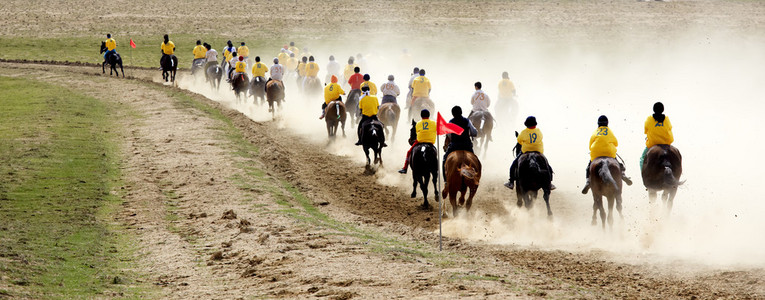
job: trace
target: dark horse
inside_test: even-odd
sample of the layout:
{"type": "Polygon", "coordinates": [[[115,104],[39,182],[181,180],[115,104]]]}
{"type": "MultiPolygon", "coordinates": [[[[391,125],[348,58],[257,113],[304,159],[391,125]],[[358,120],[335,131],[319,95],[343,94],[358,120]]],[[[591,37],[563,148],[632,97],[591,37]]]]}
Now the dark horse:
{"type": "Polygon", "coordinates": [[[548,163],[543,154],[535,151],[522,153],[518,159],[516,195],[517,193],[517,205],[520,209],[525,203],[526,209],[531,209],[533,205],[533,201],[537,198],[539,189],[543,189],[543,197],[546,202],[548,217],[552,218],[552,212],[550,208],[549,200],[551,192],[551,174],[549,174],[548,163]]]}
{"type": "MultiPolygon", "coordinates": [[[[424,201],[421,208],[427,210],[431,207],[427,200],[428,192],[428,181],[432,179],[435,192],[434,193],[435,201],[438,202],[439,200],[437,180],[438,174],[438,161],[437,150],[433,144],[417,144],[413,149],[409,158],[410,162],[410,167],[412,171],[413,189],[411,197],[415,199],[417,187],[419,183],[423,195],[424,201]]],[[[409,144],[413,144],[416,139],[416,122],[412,121],[412,126],[410,133],[409,144]]]]}
{"type": "Polygon", "coordinates": [[[655,145],[648,149],[645,159],[642,166],[642,177],[644,186],[648,189],[650,203],[652,204],[656,201],[658,191],[663,191],[662,196],[662,200],[667,204],[667,214],[671,211],[673,204],[673,200],[676,194],[678,186],[682,184],[679,180],[682,173],[682,157],[678,149],[670,145],[663,145],[655,145]]]}
{"type": "Polygon", "coordinates": [[[367,162],[367,166],[371,165],[371,161],[369,155],[369,149],[373,150],[374,154],[374,164],[378,164],[382,165],[382,160],[381,153],[383,146],[381,145],[385,142],[384,137],[383,124],[376,120],[371,120],[362,125],[362,144],[363,150],[366,156],[367,162]]]}
{"type": "Polygon", "coordinates": [[[594,201],[593,208],[592,225],[597,225],[597,213],[599,209],[603,228],[605,231],[606,219],[606,213],[603,204],[603,195],[608,199],[608,213],[607,220],[610,228],[613,226],[613,212],[614,202],[621,218],[622,214],[622,179],[620,166],[615,158],[607,157],[597,157],[592,162],[589,170],[590,174],[591,189],[594,201]]]}
{"type": "Polygon", "coordinates": [[[176,74],[178,63],[178,58],[174,55],[168,55],[169,59],[161,59],[160,63],[162,71],[163,80],[167,81],[174,82],[176,74]]]}
{"type": "Polygon", "coordinates": [[[459,205],[464,205],[468,213],[472,205],[472,200],[476,192],[480,182],[482,165],[479,159],[472,152],[461,150],[450,153],[445,162],[445,175],[446,180],[445,185],[442,191],[442,197],[444,200],[448,196],[451,205],[453,209],[453,216],[456,217],[458,213],[458,208],[456,200],[457,193],[460,192],[459,205]],[[468,188],[470,193],[466,202],[465,195],[468,188]]]}
{"type": "MultiPolygon", "coordinates": [[[[115,53],[107,56],[102,64],[102,70],[105,74],[105,64],[110,64],[110,77],[114,71],[115,75],[119,77],[119,73],[116,68],[118,64],[122,72],[122,76],[124,79],[124,72],[122,59],[118,53],[114,52],[115,53]]],[[[102,41],[100,51],[101,55],[102,54],[107,51],[107,46],[106,48],[105,42],[102,41]]]]}
{"type": "Polygon", "coordinates": [[[211,88],[220,90],[220,85],[223,75],[223,69],[214,62],[209,62],[207,65],[205,76],[206,74],[206,80],[211,84],[211,88]]]}
{"type": "Polygon", "coordinates": [[[345,103],[348,113],[351,119],[351,123],[356,124],[360,114],[359,104],[360,96],[360,90],[356,89],[352,89],[349,93],[345,103]]]}
{"type": "Polygon", "coordinates": [[[379,106],[377,117],[384,125],[384,129],[386,130],[386,134],[388,134],[388,126],[392,126],[392,134],[388,136],[390,136],[390,140],[393,141],[395,137],[396,132],[400,114],[400,107],[394,102],[387,102],[389,103],[384,103],[379,106]]]}
{"type": "Polygon", "coordinates": [[[275,109],[274,101],[281,108],[281,102],[284,101],[285,94],[284,93],[284,86],[281,80],[272,80],[266,83],[266,98],[269,105],[269,110],[272,114],[272,118],[274,117],[276,108],[275,109]]]}
{"type": "Polygon", "coordinates": [[[327,128],[328,136],[332,137],[336,136],[337,128],[341,127],[344,137],[345,135],[344,127],[347,116],[346,112],[346,108],[342,101],[335,100],[330,102],[325,109],[325,119],[327,128]]]}
{"type": "Polygon", "coordinates": [[[312,98],[321,95],[322,91],[322,85],[320,79],[314,76],[310,76],[312,77],[306,77],[304,81],[305,85],[303,88],[303,91],[306,96],[312,98]]]}
{"type": "Polygon", "coordinates": [[[265,87],[266,81],[264,77],[260,76],[255,76],[250,83],[250,95],[252,95],[254,99],[254,104],[258,104],[258,99],[260,99],[260,103],[261,105],[265,103],[265,87]]]}
{"type": "Polygon", "coordinates": [[[248,76],[243,73],[234,77],[232,81],[232,88],[235,94],[237,99],[237,103],[240,102],[243,96],[246,97],[246,94],[249,89],[250,82],[248,76]]]}
{"type": "Polygon", "coordinates": [[[485,159],[486,153],[488,149],[489,142],[493,140],[491,135],[493,130],[494,124],[494,119],[490,112],[486,111],[476,111],[470,114],[468,118],[477,130],[479,134],[475,137],[478,140],[477,147],[483,154],[485,159]]]}

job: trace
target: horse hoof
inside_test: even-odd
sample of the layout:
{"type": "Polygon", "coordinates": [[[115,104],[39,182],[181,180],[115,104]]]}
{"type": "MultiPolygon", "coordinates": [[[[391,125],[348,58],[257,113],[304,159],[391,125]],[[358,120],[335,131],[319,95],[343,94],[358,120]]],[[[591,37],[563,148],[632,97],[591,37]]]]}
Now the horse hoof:
{"type": "Polygon", "coordinates": [[[413,193],[409,196],[412,198],[416,198],[416,191],[415,193],[413,193]]]}
{"type": "Polygon", "coordinates": [[[431,210],[431,206],[428,204],[425,204],[418,206],[419,209],[425,211],[429,211],[431,210]]]}

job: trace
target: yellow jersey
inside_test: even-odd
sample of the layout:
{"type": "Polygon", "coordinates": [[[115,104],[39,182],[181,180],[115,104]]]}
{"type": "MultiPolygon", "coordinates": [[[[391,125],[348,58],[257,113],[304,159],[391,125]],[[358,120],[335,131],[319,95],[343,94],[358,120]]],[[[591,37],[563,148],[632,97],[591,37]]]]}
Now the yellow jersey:
{"type": "Polygon", "coordinates": [[[657,122],[652,115],[647,118],[644,127],[644,133],[647,135],[646,146],[648,148],[658,144],[665,144],[670,145],[674,140],[672,130],[672,126],[669,118],[665,116],[664,122],[657,122]]]}
{"type": "Polygon", "coordinates": [[[356,67],[358,66],[355,64],[351,65],[346,65],[343,71],[343,75],[346,81],[355,73],[354,70],[355,66],[356,67]]]}
{"type": "Polygon", "coordinates": [[[377,95],[377,89],[376,84],[370,81],[365,81],[358,87],[361,88],[365,86],[369,86],[369,91],[370,95],[377,95]]]}
{"type": "Polygon", "coordinates": [[[262,76],[260,77],[265,77],[265,73],[268,72],[268,66],[267,66],[261,62],[256,62],[253,67],[252,69],[252,73],[253,77],[262,76]]]}
{"type": "Polygon", "coordinates": [[[415,125],[417,140],[418,143],[429,143],[433,144],[436,142],[437,132],[437,126],[435,121],[428,119],[423,119],[415,125]]]}
{"type": "Polygon", "coordinates": [[[239,72],[242,73],[246,72],[246,63],[242,61],[237,61],[235,65],[235,72],[239,72]]]}
{"type": "Polygon", "coordinates": [[[288,48],[288,50],[295,54],[297,56],[299,55],[300,49],[298,47],[292,46],[288,48]]]}
{"type": "Polygon", "coordinates": [[[515,87],[513,83],[513,82],[508,79],[501,79],[498,85],[499,94],[498,92],[498,98],[504,99],[508,99],[513,97],[515,95],[516,91],[515,87]]]}
{"type": "Polygon", "coordinates": [[[241,46],[237,48],[237,54],[244,57],[248,57],[249,55],[249,48],[246,46],[241,46]]]}
{"type": "Polygon", "coordinates": [[[359,108],[361,109],[362,115],[369,116],[369,117],[377,115],[378,111],[379,103],[378,98],[375,96],[370,94],[369,96],[364,96],[359,102],[359,108]]]}
{"type": "Polygon", "coordinates": [[[340,95],[344,95],[346,93],[345,92],[338,83],[331,83],[324,88],[324,91],[325,103],[328,104],[332,101],[337,99],[340,95]]]}
{"type": "Polygon", "coordinates": [[[280,52],[277,56],[278,59],[280,63],[285,64],[290,58],[288,54],[283,52],[280,52]]]}
{"type": "Polygon", "coordinates": [[[297,67],[298,73],[298,75],[302,77],[306,75],[306,64],[307,63],[299,62],[297,67]]]}
{"type": "Polygon", "coordinates": [[[297,67],[298,63],[298,60],[293,57],[290,57],[286,62],[285,67],[286,67],[288,71],[295,71],[297,67]]]}
{"type": "Polygon", "coordinates": [[[112,38],[108,38],[110,39],[105,40],[105,46],[106,46],[108,51],[114,50],[116,47],[116,41],[112,38]]]}
{"type": "Polygon", "coordinates": [[[424,76],[418,76],[413,80],[412,85],[413,92],[412,95],[414,97],[428,97],[431,89],[431,85],[429,79],[424,76]]]}
{"type": "Polygon", "coordinates": [[[193,49],[194,59],[200,59],[205,58],[206,54],[206,50],[207,51],[205,47],[201,45],[198,45],[193,49]]]}
{"type": "Polygon", "coordinates": [[[319,69],[320,69],[318,64],[314,62],[309,62],[306,66],[306,72],[307,76],[315,77],[318,75],[319,69]]]}
{"type": "Polygon", "coordinates": [[[595,158],[603,156],[615,158],[616,156],[616,147],[618,146],[618,142],[616,138],[610,128],[606,126],[600,126],[593,134],[590,139],[590,150],[591,160],[594,160],[595,158]]]}
{"type": "Polygon", "coordinates": [[[172,55],[174,54],[175,46],[173,42],[172,41],[168,41],[168,43],[162,43],[161,48],[162,52],[167,55],[172,55]]]}
{"type": "Polygon", "coordinates": [[[521,146],[521,152],[524,153],[531,151],[534,151],[542,153],[544,152],[543,141],[543,136],[541,130],[538,128],[531,129],[526,127],[518,136],[517,141],[521,146]]]}

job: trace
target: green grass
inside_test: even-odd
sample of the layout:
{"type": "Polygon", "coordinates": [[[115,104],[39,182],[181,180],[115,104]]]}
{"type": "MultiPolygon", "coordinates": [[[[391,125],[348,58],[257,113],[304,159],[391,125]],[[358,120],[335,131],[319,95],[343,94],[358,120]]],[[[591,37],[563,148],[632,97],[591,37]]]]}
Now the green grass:
{"type": "Polygon", "coordinates": [[[143,297],[150,292],[149,288],[137,282],[138,274],[132,272],[134,243],[113,219],[120,210],[121,198],[110,191],[120,183],[118,148],[109,129],[113,126],[107,104],[96,99],[78,94],[61,87],[23,79],[0,77],[0,141],[0,158],[0,221],[0,268],[2,293],[13,296],[39,298],[82,298],[105,297],[121,294],[130,297],[143,297]]]}

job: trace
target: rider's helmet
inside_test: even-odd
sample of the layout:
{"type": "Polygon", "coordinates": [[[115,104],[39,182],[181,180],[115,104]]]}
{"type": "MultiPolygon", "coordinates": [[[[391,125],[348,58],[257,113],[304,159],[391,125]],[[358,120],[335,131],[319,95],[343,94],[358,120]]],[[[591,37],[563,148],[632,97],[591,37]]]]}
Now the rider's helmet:
{"type": "Polygon", "coordinates": [[[278,58],[275,57],[273,60],[274,64],[279,64],[279,62],[278,58]]]}
{"type": "Polygon", "coordinates": [[[525,120],[524,125],[528,128],[530,128],[536,126],[537,124],[536,118],[534,116],[530,116],[525,120]]]}
{"type": "Polygon", "coordinates": [[[419,71],[419,75],[422,76],[426,75],[425,74],[425,70],[424,69],[420,69],[419,71]]]}
{"type": "Polygon", "coordinates": [[[422,109],[420,114],[421,118],[425,119],[429,118],[430,114],[429,110],[427,109],[422,109]]]}
{"type": "Polygon", "coordinates": [[[598,123],[597,121],[598,126],[608,126],[608,119],[605,115],[601,115],[598,119],[598,123]]]}
{"type": "Polygon", "coordinates": [[[329,59],[330,61],[334,61],[335,59],[333,55],[330,55],[329,59]]]}
{"type": "Polygon", "coordinates": [[[237,57],[237,52],[235,51],[232,52],[232,57],[237,57]]]}
{"type": "Polygon", "coordinates": [[[294,42],[290,42],[290,46],[294,46],[295,45],[294,42]]]}
{"type": "Polygon", "coordinates": [[[207,43],[204,43],[203,45],[207,50],[211,50],[211,45],[207,43]]]}
{"type": "Polygon", "coordinates": [[[461,117],[462,115],[462,110],[460,106],[454,106],[451,111],[454,118],[461,117]]]}
{"type": "Polygon", "coordinates": [[[394,75],[388,75],[388,78],[386,78],[390,81],[394,81],[394,75]]]}
{"type": "Polygon", "coordinates": [[[284,50],[288,50],[288,45],[285,44],[283,47],[284,50]]]}
{"type": "Polygon", "coordinates": [[[260,62],[260,57],[258,56],[255,57],[255,62],[260,62]]]}
{"type": "Polygon", "coordinates": [[[201,40],[197,40],[196,43],[196,45],[201,45],[202,44],[201,40]]]}
{"type": "Polygon", "coordinates": [[[336,83],[338,82],[338,78],[334,75],[332,75],[331,78],[331,83],[336,83]]]}
{"type": "Polygon", "coordinates": [[[303,56],[302,59],[301,59],[303,63],[307,62],[307,59],[309,59],[305,56],[303,56]]]}
{"type": "Polygon", "coordinates": [[[314,62],[314,58],[315,57],[311,56],[307,59],[311,62],[314,62]]]}
{"type": "Polygon", "coordinates": [[[420,67],[414,67],[413,72],[413,74],[419,74],[420,69],[418,68],[420,67]]]}
{"type": "Polygon", "coordinates": [[[350,65],[354,63],[354,57],[352,56],[350,56],[348,60],[348,64],[350,65]]]}
{"type": "Polygon", "coordinates": [[[369,74],[364,74],[363,78],[365,81],[369,81],[371,77],[370,76],[369,74]]]}
{"type": "Polygon", "coordinates": [[[244,57],[242,56],[240,56],[238,57],[239,61],[243,61],[244,57]]]}
{"type": "Polygon", "coordinates": [[[662,103],[660,102],[656,102],[653,106],[653,110],[655,114],[662,114],[664,110],[664,107],[662,103]]]}
{"type": "Polygon", "coordinates": [[[166,44],[169,40],[169,38],[168,34],[165,34],[163,37],[163,38],[166,44]]]}
{"type": "Polygon", "coordinates": [[[474,86],[477,89],[481,89],[482,87],[482,86],[481,82],[476,82],[475,81],[474,86]]]}
{"type": "Polygon", "coordinates": [[[359,73],[360,72],[360,68],[358,67],[354,67],[354,71],[355,73],[359,73]]]}
{"type": "Polygon", "coordinates": [[[245,42],[241,42],[241,46],[245,46],[245,42]]]}
{"type": "Polygon", "coordinates": [[[109,33],[107,33],[106,37],[109,38],[111,38],[111,34],[109,33]]]}
{"type": "Polygon", "coordinates": [[[509,76],[508,71],[507,73],[506,71],[502,73],[502,78],[505,79],[509,79],[509,76]]]}
{"type": "Polygon", "coordinates": [[[227,44],[229,47],[233,47],[232,41],[230,39],[229,41],[228,39],[227,44]]]}

